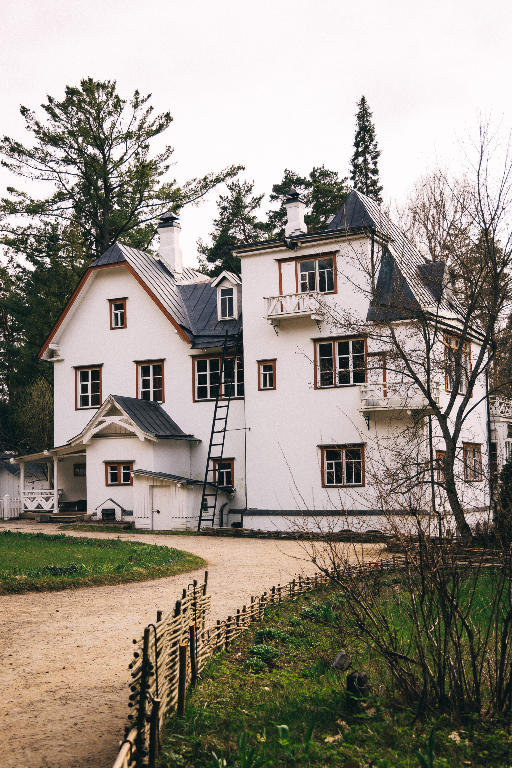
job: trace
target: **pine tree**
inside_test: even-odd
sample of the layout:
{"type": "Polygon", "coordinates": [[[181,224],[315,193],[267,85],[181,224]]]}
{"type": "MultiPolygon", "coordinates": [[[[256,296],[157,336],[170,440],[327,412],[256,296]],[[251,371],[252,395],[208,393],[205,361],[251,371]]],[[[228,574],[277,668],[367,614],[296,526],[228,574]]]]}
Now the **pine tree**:
{"type": "Polygon", "coordinates": [[[236,273],[240,273],[240,259],[231,253],[231,249],[238,245],[246,244],[267,238],[268,226],[257,219],[256,212],[259,208],[264,195],[253,195],[254,184],[246,181],[234,181],[227,184],[228,194],[220,196],[217,202],[218,216],[213,222],[214,230],[210,235],[212,239],[212,246],[208,246],[198,239],[199,260],[202,271],[212,276],[216,276],[224,270],[232,271],[236,273]]]}
{"type": "Polygon", "coordinates": [[[379,182],[378,159],[382,153],[378,148],[375,132],[375,127],[372,121],[372,114],[369,109],[366,99],[363,95],[357,105],[358,109],[356,116],[356,130],[354,142],[354,153],[351,159],[352,170],[350,176],[354,189],[377,201],[382,202],[381,194],[383,189],[379,182]]]}

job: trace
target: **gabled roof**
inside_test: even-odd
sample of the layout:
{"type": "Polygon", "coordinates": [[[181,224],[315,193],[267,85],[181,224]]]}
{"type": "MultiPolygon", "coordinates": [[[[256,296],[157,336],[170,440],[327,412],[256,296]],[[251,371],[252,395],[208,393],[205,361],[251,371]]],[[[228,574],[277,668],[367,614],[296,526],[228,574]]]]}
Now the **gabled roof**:
{"type": "MultiPolygon", "coordinates": [[[[401,230],[382,210],[377,202],[359,192],[353,190],[326,229],[334,234],[338,231],[346,232],[366,228],[384,237],[383,254],[376,289],[378,302],[387,305],[395,304],[398,313],[399,296],[405,300],[404,311],[405,315],[410,314],[414,304],[425,311],[441,311],[444,316],[455,317],[456,308],[441,297],[446,265],[438,266],[424,258],[401,230]],[[391,303],[390,298],[392,294],[395,297],[391,303]]],[[[377,319],[370,316],[373,312],[371,307],[368,319],[377,319]]]]}
{"type": "Polygon", "coordinates": [[[232,272],[225,270],[217,276],[211,283],[212,287],[215,288],[225,279],[230,281],[236,285],[242,282],[239,276],[232,272]]]}
{"type": "Polygon", "coordinates": [[[166,412],[159,403],[116,395],[109,395],[101,406],[88,423],[81,433],[69,440],[68,444],[88,443],[94,436],[99,434],[111,424],[129,431],[133,431],[140,440],[149,439],[149,440],[168,439],[201,442],[191,434],[186,434],[166,412]]]}

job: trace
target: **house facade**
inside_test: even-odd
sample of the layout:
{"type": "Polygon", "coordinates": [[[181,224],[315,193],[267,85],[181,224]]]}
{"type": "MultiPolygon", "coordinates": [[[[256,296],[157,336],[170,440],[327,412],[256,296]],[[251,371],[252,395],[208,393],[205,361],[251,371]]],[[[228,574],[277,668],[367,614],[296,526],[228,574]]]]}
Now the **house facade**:
{"type": "MultiPolygon", "coordinates": [[[[48,462],[50,482],[44,491],[24,490],[25,510],[84,510],[98,519],[134,519],[136,527],[166,530],[197,527],[208,490],[216,496],[213,525],[238,525],[266,529],[316,525],[384,530],[387,513],[394,514],[393,500],[383,506],[382,489],[374,479],[378,458],[412,430],[424,444],[430,410],[422,389],[410,384],[389,357],[386,341],[370,329],[382,326],[382,306],[396,313],[391,324],[406,346],[414,324],[410,307],[442,315],[440,351],[443,369],[428,385],[441,406],[451,394],[444,360],[457,335],[458,314],[443,293],[443,273],[423,259],[371,200],[353,191],[326,231],[308,234],[304,222],[304,205],[296,193],[287,198],[288,222],[284,240],[255,243],[236,250],[242,261],[242,276],[225,272],[214,280],[183,266],[177,218],[168,213],[159,223],[160,247],[158,258],[117,243],[91,265],[39,354],[55,368],[55,448],[17,460],[48,462]],[[397,286],[400,290],[402,314],[392,305],[397,286]],[[227,422],[219,422],[222,407],[228,410],[227,422]],[[243,316],[243,355],[240,342],[243,316]]],[[[464,425],[461,485],[465,505],[476,517],[489,508],[489,487],[485,479],[489,452],[503,460],[511,415],[502,413],[489,424],[484,380],[475,386],[475,407],[464,425]]],[[[478,354],[478,334],[467,349],[468,358],[478,354]]],[[[433,450],[442,455],[443,443],[434,433],[433,450]]]]}

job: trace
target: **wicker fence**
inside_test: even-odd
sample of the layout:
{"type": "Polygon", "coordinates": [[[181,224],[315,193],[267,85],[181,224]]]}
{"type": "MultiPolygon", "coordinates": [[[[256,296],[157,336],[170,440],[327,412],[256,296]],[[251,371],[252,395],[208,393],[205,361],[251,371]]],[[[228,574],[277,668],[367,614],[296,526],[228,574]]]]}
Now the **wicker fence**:
{"type": "Polygon", "coordinates": [[[159,750],[159,741],[165,717],[170,712],[183,713],[187,688],[195,683],[206,660],[219,648],[225,648],[253,622],[263,618],[265,607],[316,588],[329,581],[329,577],[319,574],[313,577],[297,578],[285,585],[278,585],[259,597],[254,597],[235,614],[207,629],[206,622],[210,607],[210,598],[207,594],[207,571],[202,585],[196,581],[183,591],[182,597],[167,615],[158,612],[155,623],[147,626],[141,639],[134,642],[136,647],[130,668],[129,723],[114,768],[154,768],[159,750]]]}

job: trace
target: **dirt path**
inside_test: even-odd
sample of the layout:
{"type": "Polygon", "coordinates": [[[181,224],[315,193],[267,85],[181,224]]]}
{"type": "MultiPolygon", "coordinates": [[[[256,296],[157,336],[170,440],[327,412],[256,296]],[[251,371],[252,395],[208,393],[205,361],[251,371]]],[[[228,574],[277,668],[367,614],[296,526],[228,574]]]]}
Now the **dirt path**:
{"type": "MultiPolygon", "coordinates": [[[[2,702],[0,706],[0,768],[112,768],[126,721],[128,686],[128,664],[131,660],[132,639],[140,636],[142,627],[155,619],[157,609],[168,610],[193,578],[202,579],[203,570],[151,582],[0,597],[0,647],[2,651],[2,702]]],[[[187,550],[204,558],[209,572],[209,592],[212,596],[212,622],[233,612],[253,595],[259,595],[274,584],[287,582],[297,573],[314,573],[314,567],[305,558],[299,542],[248,539],[120,534],[121,538],[161,544],[187,550]]],[[[0,530],[5,528],[50,533],[57,532],[56,525],[32,526],[24,522],[11,521],[0,524],[0,530]]],[[[101,533],[80,533],[76,536],[106,537],[101,533]]]]}

